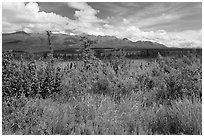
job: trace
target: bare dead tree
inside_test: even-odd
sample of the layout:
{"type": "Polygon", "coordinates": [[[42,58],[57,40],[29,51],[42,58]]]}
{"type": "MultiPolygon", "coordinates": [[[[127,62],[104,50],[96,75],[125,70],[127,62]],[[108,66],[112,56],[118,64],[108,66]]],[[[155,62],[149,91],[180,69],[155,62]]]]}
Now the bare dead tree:
{"type": "Polygon", "coordinates": [[[50,31],[46,31],[48,38],[48,43],[51,55],[52,58],[53,56],[53,50],[51,42],[51,36],[52,32],[50,31]]]}

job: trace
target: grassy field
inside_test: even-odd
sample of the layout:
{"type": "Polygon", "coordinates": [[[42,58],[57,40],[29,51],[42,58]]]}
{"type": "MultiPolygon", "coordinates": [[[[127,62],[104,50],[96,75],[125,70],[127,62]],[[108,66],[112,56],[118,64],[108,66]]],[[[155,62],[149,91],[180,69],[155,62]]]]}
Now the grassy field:
{"type": "Polygon", "coordinates": [[[52,61],[27,61],[23,60],[19,61],[14,60],[9,54],[3,54],[2,81],[2,134],[13,135],[71,135],[113,135],[128,135],[137,134],[152,135],[159,134],[172,135],[177,134],[198,135],[202,135],[202,64],[201,58],[192,55],[180,57],[164,57],[160,56],[151,60],[132,60],[116,58],[111,60],[104,61],[96,59],[89,60],[85,63],[82,61],[76,63],[76,68],[70,69],[68,66],[69,62],[64,62],[56,60],[52,61]]]}

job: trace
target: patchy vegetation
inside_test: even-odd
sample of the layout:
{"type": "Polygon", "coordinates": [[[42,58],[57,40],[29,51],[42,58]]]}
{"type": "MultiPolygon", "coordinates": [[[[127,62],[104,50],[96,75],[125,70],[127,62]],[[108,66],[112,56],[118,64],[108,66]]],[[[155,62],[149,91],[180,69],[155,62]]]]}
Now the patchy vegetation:
{"type": "Polygon", "coordinates": [[[119,56],[115,55],[111,60],[106,59],[100,60],[94,57],[94,52],[87,47],[82,50],[84,50],[83,61],[76,61],[76,67],[70,70],[68,66],[60,67],[57,59],[50,61],[37,61],[33,60],[29,61],[22,59],[20,61],[14,60],[10,52],[3,54],[2,75],[2,130],[3,134],[31,134],[35,135],[72,134],[84,134],[88,135],[111,134],[123,135],[128,134],[190,134],[202,135],[202,67],[201,58],[192,55],[180,57],[163,57],[159,54],[157,58],[150,61],[144,61],[137,65],[136,60],[128,60],[121,55],[119,56]]]}

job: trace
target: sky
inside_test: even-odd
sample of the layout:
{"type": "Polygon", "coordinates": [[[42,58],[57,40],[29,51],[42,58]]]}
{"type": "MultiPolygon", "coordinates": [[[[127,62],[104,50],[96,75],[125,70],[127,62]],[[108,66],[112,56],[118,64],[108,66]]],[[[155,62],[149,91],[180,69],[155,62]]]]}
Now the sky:
{"type": "Polygon", "coordinates": [[[160,2],[31,2],[17,2],[13,3],[9,2],[2,2],[2,33],[10,33],[18,31],[24,31],[28,33],[45,33],[45,30],[50,30],[56,33],[60,33],[74,35],[83,34],[83,33],[91,35],[99,35],[106,36],[104,35],[114,36],[118,38],[128,38],[129,40],[136,41],[140,40],[158,42],[170,47],[202,47],[202,3],[200,2],[160,2]]]}

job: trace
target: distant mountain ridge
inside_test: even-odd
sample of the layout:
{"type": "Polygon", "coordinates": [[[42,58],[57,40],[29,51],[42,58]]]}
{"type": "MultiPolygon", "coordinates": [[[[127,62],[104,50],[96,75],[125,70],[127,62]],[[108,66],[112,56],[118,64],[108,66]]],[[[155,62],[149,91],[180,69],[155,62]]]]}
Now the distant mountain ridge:
{"type": "MultiPolygon", "coordinates": [[[[21,51],[34,52],[49,51],[49,49],[47,37],[46,33],[27,33],[23,31],[18,31],[20,32],[2,34],[2,49],[3,51],[8,50],[21,51]]],[[[152,49],[150,48],[154,49],[169,48],[165,46],[165,45],[154,42],[148,41],[141,41],[131,42],[133,41],[126,39],[128,38],[120,39],[113,36],[104,36],[86,35],[82,35],[85,36],[91,40],[97,41],[97,44],[93,44],[91,48],[125,48],[152,49]]],[[[76,35],[56,34],[52,34],[51,41],[52,44],[54,48],[54,50],[67,50],[70,48],[79,48],[81,43],[80,39],[80,35],[76,35]]]]}
{"type": "Polygon", "coordinates": [[[4,33],[1,35],[9,35],[22,34],[29,35],[29,34],[23,31],[16,31],[18,32],[10,33],[4,33]]]}

